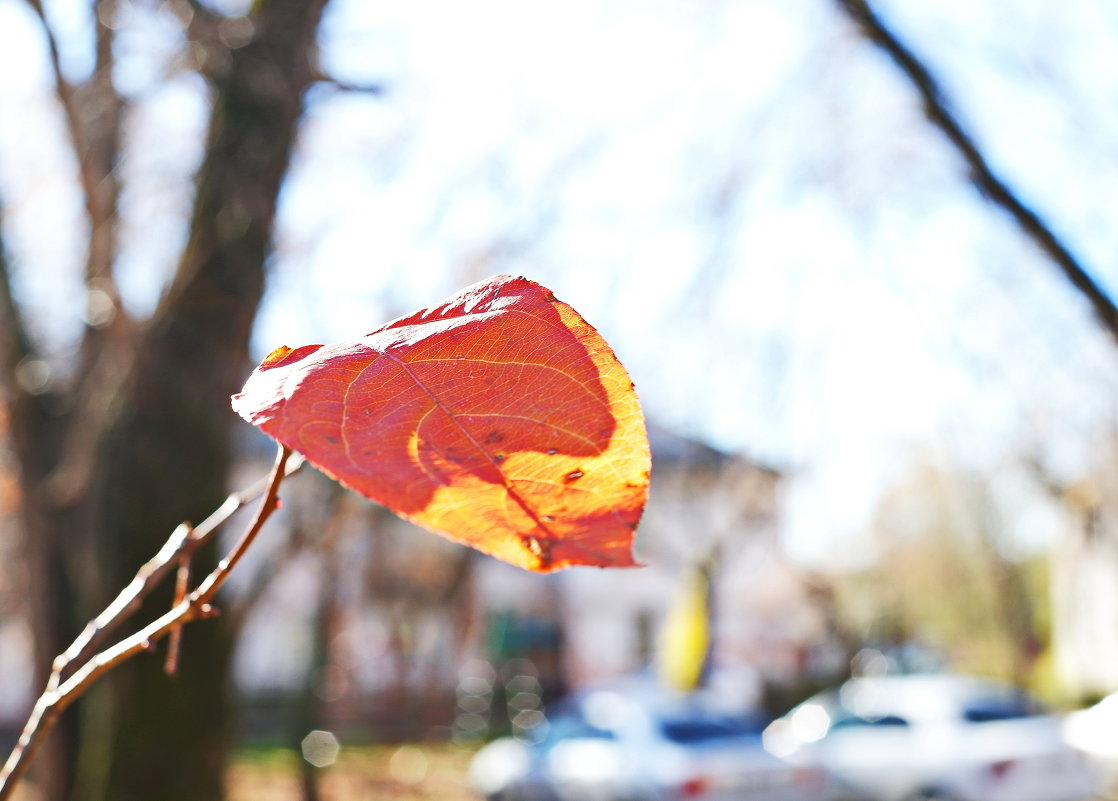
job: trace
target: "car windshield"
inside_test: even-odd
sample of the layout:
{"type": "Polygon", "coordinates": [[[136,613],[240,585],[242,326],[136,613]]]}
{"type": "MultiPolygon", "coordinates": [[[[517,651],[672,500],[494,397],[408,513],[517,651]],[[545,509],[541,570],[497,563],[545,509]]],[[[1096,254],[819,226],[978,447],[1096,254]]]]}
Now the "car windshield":
{"type": "Polygon", "coordinates": [[[704,717],[702,718],[683,718],[667,719],[661,722],[661,729],[666,739],[679,744],[696,744],[759,735],[761,728],[749,721],[733,718],[704,717]]]}
{"type": "Polygon", "coordinates": [[[908,721],[897,715],[885,715],[877,717],[863,717],[855,715],[845,715],[833,720],[831,724],[831,729],[858,727],[904,727],[909,725],[908,721]]]}
{"type": "Polygon", "coordinates": [[[963,716],[966,721],[977,723],[1022,718],[1037,714],[1041,711],[1038,706],[1023,694],[1014,694],[1003,697],[996,697],[977,699],[967,704],[963,710],[963,716]]]}
{"type": "Polygon", "coordinates": [[[573,739],[615,739],[615,732],[593,725],[580,715],[574,714],[563,714],[557,716],[549,721],[546,738],[547,742],[556,742],[573,739]]]}
{"type": "Polygon", "coordinates": [[[938,676],[914,676],[876,679],[855,679],[842,686],[838,692],[830,691],[815,697],[810,701],[825,712],[832,728],[847,726],[900,726],[938,720],[960,720],[973,723],[1015,719],[1038,714],[1043,711],[1026,693],[1013,687],[978,679],[960,679],[938,676]]]}

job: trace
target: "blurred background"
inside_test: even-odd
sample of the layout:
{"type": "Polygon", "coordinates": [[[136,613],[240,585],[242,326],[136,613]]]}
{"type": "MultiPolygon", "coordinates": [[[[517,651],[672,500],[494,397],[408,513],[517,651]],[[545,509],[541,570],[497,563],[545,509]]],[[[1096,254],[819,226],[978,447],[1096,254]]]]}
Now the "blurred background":
{"type": "Polygon", "coordinates": [[[646,569],[531,576],[412,528],[307,470],[289,483],[284,506],[222,597],[223,618],[187,629],[179,677],[168,681],[157,658],[141,659],[110,676],[64,717],[24,791],[40,799],[469,797],[461,774],[473,748],[494,736],[530,731],[550,699],[606,679],[643,673],[679,690],[704,684],[731,710],[781,714],[816,690],[849,677],[856,654],[885,670],[950,670],[1013,681],[1063,709],[1090,704],[1118,688],[1118,319],[1110,299],[1117,284],[1118,7],[1104,0],[1008,1],[647,0],[377,4],[355,0],[0,0],[0,358],[6,435],[0,462],[0,744],[12,743],[54,659],[182,520],[201,521],[227,493],[266,474],[272,448],[229,411],[228,397],[271,348],[350,339],[494,273],[518,273],[547,285],[600,330],[632,373],[649,422],[654,462],[652,499],[636,545],[646,569]]]}

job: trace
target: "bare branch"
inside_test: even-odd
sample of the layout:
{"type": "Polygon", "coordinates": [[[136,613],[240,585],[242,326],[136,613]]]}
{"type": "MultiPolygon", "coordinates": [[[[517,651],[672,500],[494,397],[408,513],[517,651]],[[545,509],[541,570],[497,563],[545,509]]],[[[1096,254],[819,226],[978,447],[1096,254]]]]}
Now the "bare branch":
{"type": "MultiPolygon", "coordinates": [[[[193,555],[193,549],[184,548],[183,552],[179,555],[172,607],[178,606],[185,600],[189,587],[191,572],[191,559],[193,555]]],[[[177,674],[182,638],[182,626],[177,626],[171,632],[163,671],[169,676],[177,674]]],[[[188,536],[187,542],[197,542],[188,536]]]]}
{"type": "Polygon", "coordinates": [[[342,92],[364,94],[372,96],[382,96],[387,91],[385,85],[381,83],[356,83],[340,80],[317,69],[312,71],[311,79],[313,83],[333,88],[342,92]]]}
{"type": "Polygon", "coordinates": [[[7,384],[9,393],[17,391],[16,370],[24,360],[34,355],[35,351],[26,323],[13,295],[10,270],[3,232],[3,208],[0,204],[0,334],[3,338],[3,351],[0,355],[0,369],[7,384]]]}
{"type": "Polygon", "coordinates": [[[1099,321],[1113,337],[1118,338],[1118,307],[1108,294],[1039,215],[1025,204],[1003,180],[995,174],[974,141],[965,131],[950,107],[939,85],[927,67],[880,19],[866,0],[838,0],[839,6],[858,27],[864,36],[892,59],[920,96],[926,114],[931,123],[943,133],[969,167],[972,182],[985,197],[1012,217],[1019,227],[1057,266],[1076,289],[1087,299],[1099,321]]]}
{"type": "Polygon", "coordinates": [[[180,525],[171,535],[157,554],[140,568],[133,580],[102,613],[92,620],[69,648],[55,660],[47,687],[37,701],[16,745],[0,773],[0,801],[6,801],[61,712],[85,692],[97,678],[138,653],[151,650],[157,641],[181,629],[182,624],[217,614],[211,605],[214,596],[270,516],[278,507],[278,489],[283,479],[301,467],[302,458],[290,459],[291,451],[281,446],[266,486],[259,484],[247,490],[233,494],[199,526],[180,525]],[[97,653],[92,653],[97,643],[135,612],[140,602],[180,559],[210,538],[232,514],[261,493],[263,498],[255,516],[237,544],[199,586],[166,613],[134,634],[97,653]],[[65,671],[75,663],[77,667],[67,678],[65,671]]]}
{"type": "MultiPolygon", "coordinates": [[[[96,70],[87,83],[75,87],[65,76],[61,66],[61,54],[57,38],[47,18],[41,0],[26,0],[39,19],[47,41],[48,55],[58,100],[61,106],[72,148],[79,166],[78,175],[90,227],[90,244],[87,254],[86,281],[111,296],[118,314],[122,311],[113,282],[112,263],[115,256],[116,241],[114,221],[119,189],[113,170],[117,155],[123,102],[111,83],[113,29],[97,19],[96,70]],[[97,113],[83,114],[88,109],[97,113]]],[[[96,4],[96,13],[112,13],[103,1],[96,4]]]]}
{"type": "MultiPolygon", "coordinates": [[[[91,621],[55,663],[54,670],[61,674],[71,664],[85,662],[101,640],[139,609],[142,601],[176,563],[186,547],[193,550],[209,541],[220,527],[236,512],[266,491],[268,484],[263,480],[246,489],[229,495],[219,508],[197,526],[192,527],[185,523],[180,525],[155,556],[141,567],[132,581],[103,612],[91,621]]],[[[302,457],[289,460],[284,476],[291,475],[303,467],[302,457]]]]}
{"type": "Polygon", "coordinates": [[[293,563],[304,552],[322,553],[335,548],[347,517],[345,501],[349,496],[339,484],[332,482],[329,498],[326,502],[330,510],[327,514],[318,516],[313,522],[309,522],[300,510],[305,510],[306,504],[300,504],[291,516],[287,539],[279,550],[271,555],[254,570],[247,587],[242,587],[238,594],[238,603],[227,609],[224,616],[228,627],[235,635],[240,632],[252,611],[267,590],[281,573],[282,567],[293,563]],[[312,530],[317,534],[313,539],[309,534],[312,530]]]}
{"type": "Polygon", "coordinates": [[[132,636],[94,656],[66,681],[55,688],[48,687],[37,701],[20,737],[7,762],[0,771],[0,801],[7,801],[19,780],[63,710],[84,693],[91,684],[104,673],[140,652],[151,650],[155,642],[183,622],[201,617],[209,611],[209,607],[195,608],[187,600],[132,636]]]}
{"type": "Polygon", "coordinates": [[[56,413],[55,427],[67,430],[56,453],[51,454],[50,478],[42,486],[54,505],[66,506],[81,494],[93,471],[94,452],[104,428],[99,422],[114,406],[109,400],[117,396],[131,369],[134,355],[129,345],[131,325],[123,308],[112,271],[118,245],[116,224],[120,187],[114,168],[118,159],[124,102],[112,83],[113,40],[115,35],[111,24],[116,0],[98,0],[93,4],[95,32],[95,70],[87,80],[74,84],[63,74],[61,47],[40,0],[25,0],[36,15],[44,33],[56,97],[61,109],[70,146],[78,166],[77,177],[89,226],[85,265],[85,281],[89,314],[73,383],[73,394],[56,413]],[[78,418],[86,423],[72,428],[69,423],[78,418]]]}
{"type": "Polygon", "coordinates": [[[293,451],[285,446],[280,446],[270,482],[264,498],[252,523],[232,549],[227,557],[221,561],[206,579],[190,596],[192,603],[204,605],[209,603],[227,579],[229,574],[249,548],[265,522],[278,506],[278,488],[284,477],[286,464],[293,451]]]}

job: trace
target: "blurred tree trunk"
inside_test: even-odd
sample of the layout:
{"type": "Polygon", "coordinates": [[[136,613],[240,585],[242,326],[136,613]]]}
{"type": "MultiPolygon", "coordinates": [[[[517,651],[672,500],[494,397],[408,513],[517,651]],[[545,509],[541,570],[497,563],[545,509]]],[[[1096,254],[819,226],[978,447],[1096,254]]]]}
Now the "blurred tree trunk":
{"type": "MultiPolygon", "coordinates": [[[[121,311],[111,281],[117,193],[113,171],[120,124],[80,127],[73,99],[82,95],[58,76],[58,95],[69,117],[74,148],[79,157],[92,230],[86,283],[115,302],[114,318],[88,327],[71,388],[44,394],[22,379],[36,352],[6,279],[3,283],[4,372],[24,496],[25,537],[36,589],[31,600],[39,677],[45,677],[50,660],[158,548],[178,522],[200,520],[224,499],[230,455],[229,395],[238,389],[248,368],[246,343],[261,294],[278,193],[287,168],[302,110],[302,95],[312,80],[315,33],[326,0],[260,0],[249,16],[251,38],[232,45],[220,34],[222,21],[198,4],[188,16],[191,32],[206,54],[205,73],[213,88],[213,109],[188,240],[172,283],[150,321],[134,326],[121,311]]],[[[48,801],[220,799],[231,726],[226,687],[231,642],[219,620],[187,627],[178,677],[165,677],[161,658],[134,659],[101,683],[78,707],[67,712],[37,774],[43,778],[48,801]]],[[[103,97],[117,98],[109,83],[112,49],[105,45],[104,62],[82,90],[102,82],[103,97]]],[[[143,619],[170,607],[170,591],[149,600],[143,619]]],[[[200,553],[198,571],[214,557],[200,553]]],[[[99,25],[99,44],[109,36],[99,25]]]]}
{"type": "Polygon", "coordinates": [[[323,727],[324,713],[323,686],[326,671],[332,664],[331,644],[336,638],[341,628],[342,611],[338,591],[340,576],[340,564],[337,552],[323,550],[321,554],[318,598],[312,618],[312,646],[302,689],[298,697],[295,711],[292,744],[299,765],[302,801],[319,801],[323,797],[318,783],[322,769],[306,759],[301,750],[301,743],[310,732],[323,727]]]}
{"type": "MultiPolygon", "coordinates": [[[[53,658],[68,645],[67,636],[75,633],[79,625],[73,618],[69,599],[73,596],[66,542],[56,535],[70,524],[79,522],[65,504],[56,503],[47,490],[48,478],[62,449],[63,399],[53,393],[34,393],[21,389],[19,378],[33,361],[31,343],[24,330],[12,294],[5,248],[0,244],[0,310],[4,324],[3,361],[12,447],[19,461],[20,511],[25,557],[30,578],[28,603],[34,639],[33,646],[36,685],[45,685],[53,658]]],[[[73,771],[66,768],[76,750],[76,734],[79,710],[75,710],[42,749],[35,770],[47,800],[63,797],[73,771]]],[[[81,529],[71,529],[73,543],[81,543],[81,529]]]]}

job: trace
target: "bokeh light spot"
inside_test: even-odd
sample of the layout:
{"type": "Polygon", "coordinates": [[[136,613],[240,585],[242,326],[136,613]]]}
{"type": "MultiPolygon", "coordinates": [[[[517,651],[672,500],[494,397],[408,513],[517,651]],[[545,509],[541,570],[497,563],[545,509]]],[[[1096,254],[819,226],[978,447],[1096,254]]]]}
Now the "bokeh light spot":
{"type": "Polygon", "coordinates": [[[302,755],[307,762],[316,767],[322,768],[332,765],[336,761],[340,751],[340,746],[338,740],[332,732],[319,730],[314,730],[304,737],[301,744],[302,755]]]}

